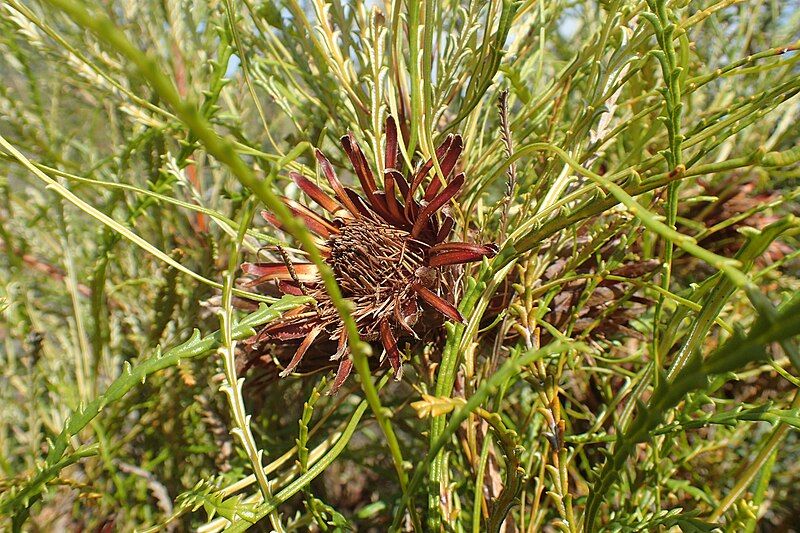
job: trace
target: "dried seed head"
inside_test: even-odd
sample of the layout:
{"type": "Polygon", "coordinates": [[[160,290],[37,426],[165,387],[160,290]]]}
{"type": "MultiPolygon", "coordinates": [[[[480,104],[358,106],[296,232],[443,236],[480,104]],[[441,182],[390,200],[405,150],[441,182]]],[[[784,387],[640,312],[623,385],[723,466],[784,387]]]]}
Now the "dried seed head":
{"type": "Polygon", "coordinates": [[[424,263],[425,250],[428,246],[411,238],[408,232],[388,225],[364,219],[348,221],[340,229],[340,233],[331,237],[328,242],[331,251],[328,261],[343,292],[353,296],[373,296],[379,298],[404,292],[416,276],[416,272],[424,263]]]}
{"type": "MultiPolygon", "coordinates": [[[[451,320],[461,321],[462,317],[454,306],[445,299],[450,294],[442,271],[452,265],[476,261],[497,254],[497,246],[445,242],[453,227],[453,219],[441,211],[459,191],[465,179],[463,174],[452,176],[463,146],[460,136],[449,135],[436,152],[446,184],[437,177],[429,178],[434,163],[430,159],[406,177],[397,168],[397,131],[392,117],[387,120],[384,189],[380,191],[365,157],[352,134],[342,137],[342,145],[350,160],[364,192],[363,198],[340,182],[330,162],[320,151],[315,152],[320,168],[333,192],[333,197],[310,180],[296,173],[290,175],[300,189],[335,218],[329,221],[301,203],[285,198],[286,206],[321,238],[320,251],[332,270],[343,295],[353,306],[352,314],[362,340],[380,340],[398,379],[401,371],[397,338],[415,334],[412,327],[417,321],[423,303],[432,307],[451,320]],[[419,189],[421,198],[415,198],[419,189]]],[[[244,272],[254,277],[249,287],[276,280],[281,291],[292,294],[309,293],[317,302],[297,309],[265,327],[247,343],[257,355],[260,341],[303,339],[292,359],[281,374],[286,375],[295,369],[312,343],[319,338],[337,342],[338,348],[331,358],[340,361],[333,389],[341,385],[351,370],[343,324],[319,277],[317,269],[312,263],[247,263],[242,266],[244,272]]],[[[281,224],[272,214],[264,212],[264,218],[279,229],[281,224]]]]}

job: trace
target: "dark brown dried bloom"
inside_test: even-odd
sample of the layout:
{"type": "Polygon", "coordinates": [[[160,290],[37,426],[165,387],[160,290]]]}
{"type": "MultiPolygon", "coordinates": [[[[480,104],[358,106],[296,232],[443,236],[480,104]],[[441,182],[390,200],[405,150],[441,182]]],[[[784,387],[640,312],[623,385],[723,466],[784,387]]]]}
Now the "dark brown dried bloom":
{"type": "MultiPolygon", "coordinates": [[[[317,149],[316,156],[322,172],[334,193],[333,198],[304,176],[293,172],[290,177],[304,193],[331,215],[329,219],[290,199],[283,198],[284,204],[318,236],[319,249],[332,270],[344,296],[353,306],[352,314],[362,339],[369,341],[379,340],[398,379],[401,371],[397,338],[416,335],[412,328],[420,316],[422,303],[429,305],[454,322],[463,320],[456,307],[445,299],[444,268],[493,256],[498,252],[494,244],[479,245],[461,242],[445,242],[453,228],[454,219],[440,210],[456,196],[465,181],[463,172],[452,177],[463,147],[460,135],[449,135],[435,152],[446,183],[435,174],[428,180],[434,163],[430,159],[406,177],[398,169],[399,160],[397,130],[393,117],[388,117],[386,125],[384,188],[380,190],[364,155],[351,133],[342,137],[341,143],[353,166],[364,193],[363,197],[340,182],[329,160],[317,149]]],[[[352,369],[343,324],[321,281],[317,267],[311,263],[284,263],[244,263],[241,269],[254,278],[246,284],[251,287],[274,281],[285,294],[309,294],[316,303],[302,306],[261,330],[248,344],[255,345],[263,341],[303,339],[281,376],[292,373],[315,340],[337,341],[338,349],[331,359],[340,361],[333,387],[338,390],[352,369]]],[[[262,211],[262,217],[279,229],[281,223],[270,213],[262,211]]]]}
{"type": "Polygon", "coordinates": [[[619,278],[638,279],[655,274],[661,263],[655,259],[637,259],[638,239],[629,245],[624,243],[619,237],[612,238],[596,249],[595,253],[580,264],[570,266],[574,245],[594,248],[592,236],[582,229],[573,241],[566,242],[557,253],[557,257],[549,266],[542,277],[544,282],[562,278],[568,273],[578,275],[577,279],[566,281],[551,302],[545,320],[562,331],[571,324],[571,335],[576,336],[591,331],[593,339],[599,340],[618,335],[643,340],[643,335],[631,327],[633,322],[640,317],[653,302],[644,295],[631,293],[630,283],[619,278]],[[591,293],[586,295],[590,276],[598,274],[601,264],[607,269],[609,260],[622,246],[626,247],[628,257],[607,273],[616,279],[603,279],[591,287],[591,293]]]}
{"type": "MultiPolygon", "coordinates": [[[[696,224],[700,223],[713,232],[702,232],[696,236],[699,244],[705,248],[727,257],[734,257],[746,238],[737,230],[745,226],[761,229],[778,220],[780,216],[767,207],[781,196],[777,191],[759,191],[758,183],[753,177],[733,174],[718,180],[699,180],[697,190],[691,192],[695,197],[699,197],[702,201],[684,202],[679,203],[679,213],[680,219],[691,221],[695,224],[691,227],[684,226],[690,234],[697,230],[696,224]]],[[[758,259],[758,263],[779,261],[793,250],[779,239],[771,243],[763,256],[758,259]]],[[[685,257],[680,262],[681,269],[691,273],[696,269],[697,261],[690,257],[685,257]]]]}
{"type": "MultiPolygon", "coordinates": [[[[617,335],[623,335],[627,338],[644,340],[644,336],[631,327],[631,323],[638,319],[653,302],[647,297],[629,293],[628,283],[624,281],[604,279],[595,286],[587,299],[585,295],[588,280],[579,278],[565,283],[550,305],[551,310],[545,317],[546,321],[559,329],[563,329],[573,320],[571,335],[581,334],[590,329],[595,339],[604,339],[617,335]]],[[[615,276],[636,279],[654,272],[659,266],[658,259],[627,261],[608,273],[615,276]]],[[[596,273],[596,269],[590,266],[576,271],[582,274],[596,273]]]]}

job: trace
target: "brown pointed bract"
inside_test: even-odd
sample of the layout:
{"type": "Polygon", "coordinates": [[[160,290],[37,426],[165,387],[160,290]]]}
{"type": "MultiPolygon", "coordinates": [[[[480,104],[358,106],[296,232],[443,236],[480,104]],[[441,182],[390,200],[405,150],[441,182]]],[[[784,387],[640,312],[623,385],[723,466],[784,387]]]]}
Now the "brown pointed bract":
{"type": "MultiPolygon", "coordinates": [[[[318,236],[323,257],[331,267],[344,297],[354,306],[352,314],[362,340],[381,342],[390,365],[399,379],[402,370],[397,338],[416,335],[413,328],[424,306],[434,309],[450,320],[462,322],[463,318],[455,306],[447,299],[452,292],[446,285],[444,273],[452,265],[477,261],[497,254],[497,245],[445,242],[453,228],[454,220],[439,211],[457,196],[465,180],[464,174],[453,175],[463,147],[460,135],[449,135],[435,152],[444,178],[433,171],[435,163],[430,159],[405,177],[398,167],[398,134],[395,120],[390,116],[386,122],[385,168],[382,191],[364,154],[351,133],[341,138],[342,144],[364,192],[362,196],[342,184],[329,160],[318,150],[314,153],[333,194],[329,194],[309,179],[293,171],[290,176],[300,189],[327,213],[336,216],[333,220],[287,197],[283,203],[318,236]]],[[[331,359],[340,361],[333,385],[334,391],[341,387],[352,369],[343,324],[320,280],[318,271],[312,264],[244,263],[243,272],[253,278],[246,285],[255,287],[271,280],[286,294],[310,294],[315,300],[263,328],[249,343],[302,339],[300,346],[280,375],[288,375],[298,366],[312,343],[325,340],[337,342],[338,349],[331,359]]],[[[264,219],[279,229],[278,220],[270,213],[262,212],[264,219]]]]}

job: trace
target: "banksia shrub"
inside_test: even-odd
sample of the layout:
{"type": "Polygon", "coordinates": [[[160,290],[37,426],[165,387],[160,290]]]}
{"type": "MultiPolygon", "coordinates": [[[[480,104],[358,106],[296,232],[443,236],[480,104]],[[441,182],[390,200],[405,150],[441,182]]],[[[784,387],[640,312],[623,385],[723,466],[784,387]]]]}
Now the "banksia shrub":
{"type": "Polygon", "coordinates": [[[800,515],[800,438],[800,230],[800,38],[797,0],[412,1],[266,0],[3,0],[0,4],[0,454],[0,531],[417,531],[421,532],[790,531],[800,515]]]}

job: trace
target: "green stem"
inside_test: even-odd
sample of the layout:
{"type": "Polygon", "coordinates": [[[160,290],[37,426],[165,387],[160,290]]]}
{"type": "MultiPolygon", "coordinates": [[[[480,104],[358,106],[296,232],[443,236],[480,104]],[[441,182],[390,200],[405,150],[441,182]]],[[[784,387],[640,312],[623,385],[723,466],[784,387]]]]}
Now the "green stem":
{"type": "MultiPolygon", "coordinates": [[[[500,387],[508,380],[519,374],[521,369],[540,359],[569,350],[582,350],[586,347],[578,342],[568,346],[561,342],[555,342],[539,349],[529,351],[518,358],[508,360],[493,374],[487,379],[483,381],[475,392],[462,407],[454,412],[437,439],[433,441],[426,456],[419,462],[408,486],[407,494],[413,494],[421,482],[427,470],[427,466],[432,464],[439,453],[464,420],[500,387]]],[[[396,511],[390,531],[396,531],[400,524],[405,507],[409,504],[408,496],[404,496],[402,504],[396,511]]]]}
{"type": "MultiPolygon", "coordinates": [[[[236,239],[232,244],[232,249],[229,256],[222,298],[222,308],[220,314],[220,330],[222,334],[222,343],[217,352],[222,356],[227,383],[220,388],[227,397],[234,426],[230,433],[238,437],[250,461],[255,476],[265,501],[269,501],[272,495],[267,477],[263,467],[262,458],[263,452],[256,443],[250,427],[250,417],[247,413],[244,403],[243,393],[244,379],[237,376],[235,343],[233,339],[231,326],[233,319],[232,290],[238,265],[240,249],[248,223],[252,219],[254,208],[251,201],[247,201],[244,206],[242,219],[236,239]]],[[[279,515],[276,509],[269,514],[270,522],[274,531],[281,533],[285,531],[279,515]]]]}
{"type": "Polygon", "coordinates": [[[424,124],[422,120],[421,101],[420,89],[422,85],[419,64],[420,59],[419,40],[419,30],[420,4],[419,0],[408,0],[408,39],[409,61],[411,113],[410,137],[406,148],[409,154],[413,154],[418,140],[419,130],[424,124]]]}
{"type": "Polygon", "coordinates": [[[243,521],[229,525],[226,531],[236,533],[244,531],[277,508],[278,504],[285,501],[298,492],[326,469],[345,448],[356,429],[360,420],[368,406],[366,401],[362,401],[356,409],[341,436],[326,454],[306,472],[285,488],[276,494],[271,500],[266,502],[255,511],[253,523],[243,521]]]}

